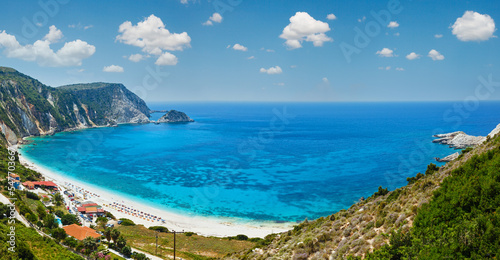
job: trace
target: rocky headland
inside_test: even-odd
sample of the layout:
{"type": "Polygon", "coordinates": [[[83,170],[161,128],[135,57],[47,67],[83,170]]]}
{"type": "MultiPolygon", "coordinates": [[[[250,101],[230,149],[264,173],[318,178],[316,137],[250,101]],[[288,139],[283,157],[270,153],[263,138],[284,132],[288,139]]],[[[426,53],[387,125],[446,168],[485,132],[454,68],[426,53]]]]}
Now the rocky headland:
{"type": "Polygon", "coordinates": [[[185,123],[194,122],[194,120],[192,119],[183,112],[182,112],[175,110],[171,110],[167,112],[167,113],[157,120],[158,123],[185,123]]]}

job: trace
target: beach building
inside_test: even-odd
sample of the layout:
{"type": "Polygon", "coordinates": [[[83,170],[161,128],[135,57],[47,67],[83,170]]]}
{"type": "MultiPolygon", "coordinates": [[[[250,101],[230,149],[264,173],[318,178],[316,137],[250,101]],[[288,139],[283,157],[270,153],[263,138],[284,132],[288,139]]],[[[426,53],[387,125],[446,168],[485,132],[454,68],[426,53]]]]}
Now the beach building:
{"type": "Polygon", "coordinates": [[[71,224],[71,225],[64,226],[63,229],[65,230],[66,234],[79,240],[83,240],[88,237],[96,238],[100,238],[102,236],[95,232],[95,230],[88,227],[83,226],[79,226],[75,224],[71,224]]]}
{"type": "Polygon", "coordinates": [[[48,189],[56,190],[58,189],[56,184],[54,182],[50,181],[36,181],[34,182],[28,181],[23,183],[24,186],[29,189],[35,189],[40,187],[44,187],[48,189]]]}
{"type": "Polygon", "coordinates": [[[101,216],[105,215],[105,212],[103,208],[102,210],[102,207],[96,203],[90,201],[86,201],[85,203],[84,201],[80,207],[77,207],[78,212],[79,212],[82,214],[93,215],[97,216],[101,216]]]}
{"type": "Polygon", "coordinates": [[[15,189],[20,189],[20,176],[16,174],[12,173],[10,173],[8,177],[9,183],[10,181],[15,189]]]}
{"type": "Polygon", "coordinates": [[[27,181],[23,183],[23,186],[28,189],[32,190],[36,188],[35,187],[34,183],[30,181],[27,181]]]}

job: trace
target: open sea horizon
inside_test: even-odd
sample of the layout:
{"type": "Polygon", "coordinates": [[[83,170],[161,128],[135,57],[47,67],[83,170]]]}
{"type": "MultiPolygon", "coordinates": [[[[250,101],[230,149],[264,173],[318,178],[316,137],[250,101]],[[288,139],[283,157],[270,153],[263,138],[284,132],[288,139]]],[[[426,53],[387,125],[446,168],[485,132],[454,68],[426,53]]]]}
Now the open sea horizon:
{"type": "MultiPolygon", "coordinates": [[[[486,135],[500,123],[500,101],[487,101],[476,105],[457,102],[298,103],[148,103],[152,110],[180,110],[194,119],[195,123],[181,124],[124,124],[117,127],[97,128],[58,133],[52,136],[30,137],[31,143],[22,146],[21,153],[31,160],[62,175],[112,191],[117,191],[161,209],[183,214],[213,217],[225,217],[256,221],[292,222],[318,218],[348,208],[362,197],[370,197],[380,185],[391,190],[406,185],[406,179],[424,171],[429,163],[444,165],[435,161],[435,157],[444,157],[457,151],[443,145],[432,143],[434,134],[461,131],[471,135],[486,135]]],[[[150,119],[157,120],[163,114],[155,113],[150,119]]]]}

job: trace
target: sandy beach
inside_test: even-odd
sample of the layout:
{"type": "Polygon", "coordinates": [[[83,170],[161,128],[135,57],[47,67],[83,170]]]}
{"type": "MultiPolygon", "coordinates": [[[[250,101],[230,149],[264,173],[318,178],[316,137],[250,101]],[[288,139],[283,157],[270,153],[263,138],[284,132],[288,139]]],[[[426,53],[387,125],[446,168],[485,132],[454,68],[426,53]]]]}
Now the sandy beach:
{"type": "Polygon", "coordinates": [[[264,237],[269,234],[283,232],[292,228],[293,223],[252,222],[248,223],[227,218],[214,218],[199,216],[187,216],[152,207],[110,192],[99,187],[60,175],[40,165],[38,165],[22,155],[22,148],[21,151],[20,161],[25,166],[41,173],[46,179],[54,182],[65,190],[71,190],[83,197],[81,194],[86,194],[86,200],[91,200],[101,205],[105,210],[110,212],[117,218],[127,218],[146,227],[155,226],[166,226],[169,230],[194,232],[200,235],[222,237],[244,234],[250,237],[264,237]]]}

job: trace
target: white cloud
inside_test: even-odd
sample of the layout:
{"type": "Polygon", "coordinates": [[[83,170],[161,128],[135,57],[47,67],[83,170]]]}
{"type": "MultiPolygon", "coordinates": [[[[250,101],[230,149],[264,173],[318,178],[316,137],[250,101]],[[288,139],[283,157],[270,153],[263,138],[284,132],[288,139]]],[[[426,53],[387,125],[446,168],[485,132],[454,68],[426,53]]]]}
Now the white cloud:
{"type": "Polygon", "coordinates": [[[393,52],[394,51],[388,48],[384,48],[381,50],[376,52],[376,54],[377,54],[381,57],[392,57],[394,56],[393,52]]]}
{"type": "Polygon", "coordinates": [[[400,71],[404,71],[404,68],[398,67],[394,70],[400,71]]]}
{"type": "Polygon", "coordinates": [[[313,42],[314,47],[319,47],[323,45],[324,42],[330,42],[334,41],[324,33],[330,31],[329,25],[326,23],[315,19],[305,12],[298,12],[290,18],[290,24],[285,27],[280,37],[281,38],[286,40],[285,44],[291,49],[302,48],[302,41],[313,42]]]}
{"type": "Polygon", "coordinates": [[[117,40],[126,44],[142,48],[142,51],[146,53],[159,56],[159,57],[155,64],[160,65],[175,65],[177,62],[177,58],[172,54],[166,51],[179,51],[189,47],[191,39],[186,32],[179,33],[171,33],[165,26],[161,19],[151,14],[149,17],[135,25],[134,25],[129,21],[122,23],[119,27],[119,34],[116,38],[117,40]]]}
{"type": "Polygon", "coordinates": [[[16,58],[28,61],[36,61],[40,66],[57,67],[81,66],[82,60],[92,56],[95,52],[95,46],[91,45],[84,41],[78,40],[65,43],[63,47],[55,52],[51,48],[50,44],[54,41],[59,39],[62,37],[62,33],[55,27],[51,26],[48,33],[43,40],[37,40],[34,44],[21,45],[17,40],[15,36],[6,33],[6,31],[0,31],[0,48],[4,48],[3,53],[10,58],[16,58]]]}
{"type": "Polygon", "coordinates": [[[179,1],[183,4],[188,4],[188,0],[181,0],[179,1]]]}
{"type": "Polygon", "coordinates": [[[63,36],[62,32],[53,25],[49,27],[49,32],[43,39],[48,41],[51,43],[55,43],[59,41],[63,36]]]}
{"type": "Polygon", "coordinates": [[[444,60],[445,57],[437,51],[433,49],[429,52],[428,57],[429,57],[433,60],[435,61],[436,60],[444,60]]]}
{"type": "Polygon", "coordinates": [[[255,56],[251,56],[246,59],[252,60],[250,59],[255,59],[255,56]]]}
{"type": "Polygon", "coordinates": [[[297,65],[291,65],[290,68],[297,68],[297,65]]]}
{"type": "Polygon", "coordinates": [[[124,71],[123,67],[115,65],[109,65],[111,66],[106,66],[103,68],[103,72],[107,72],[120,73],[124,72],[124,71]]]}
{"type": "Polygon", "coordinates": [[[459,40],[464,41],[484,41],[496,36],[492,35],[496,30],[494,21],[489,15],[485,14],[483,15],[476,12],[470,11],[466,11],[462,17],[457,18],[456,22],[452,26],[452,32],[459,40]]]}
{"type": "Polygon", "coordinates": [[[282,82],[278,83],[276,83],[273,85],[279,86],[283,86],[286,84],[282,82]]]}
{"type": "Polygon", "coordinates": [[[392,68],[389,66],[385,67],[378,67],[379,70],[389,70],[392,68]]]}
{"type": "Polygon", "coordinates": [[[278,66],[274,66],[276,67],[272,67],[268,69],[262,68],[260,70],[261,73],[266,73],[271,75],[274,74],[280,74],[282,73],[282,69],[278,66]]]}
{"type": "Polygon", "coordinates": [[[322,81],[325,83],[329,83],[329,81],[327,77],[323,77],[325,78],[322,78],[322,81]]]}
{"type": "Polygon", "coordinates": [[[217,23],[221,23],[223,19],[223,17],[218,13],[213,13],[211,17],[209,17],[209,19],[204,23],[202,24],[208,26],[212,26],[214,22],[217,23]]]}
{"type": "Polygon", "coordinates": [[[361,17],[363,18],[358,19],[358,23],[359,21],[360,23],[365,21],[366,20],[366,16],[361,17]]]}
{"type": "Polygon", "coordinates": [[[237,43],[238,44],[234,44],[233,48],[232,46],[233,50],[243,51],[245,52],[249,49],[248,48],[244,46],[237,43]]]}
{"type": "Polygon", "coordinates": [[[165,65],[176,65],[178,62],[178,60],[176,56],[168,52],[166,52],[161,55],[160,56],[155,63],[155,64],[160,66],[165,65]]]}
{"type": "Polygon", "coordinates": [[[95,27],[92,25],[87,25],[85,26],[80,23],[80,22],[77,24],[71,24],[67,26],[70,28],[74,28],[86,30],[95,27]]]}
{"type": "Polygon", "coordinates": [[[393,34],[395,35],[393,36],[400,36],[400,33],[398,32],[393,34]]]}
{"type": "Polygon", "coordinates": [[[442,34],[435,34],[434,37],[439,39],[440,38],[444,37],[443,36],[442,34]]]}
{"type": "Polygon", "coordinates": [[[329,20],[335,20],[338,18],[332,13],[330,14],[328,14],[326,18],[329,20]]]}
{"type": "Polygon", "coordinates": [[[413,52],[409,54],[405,57],[409,60],[414,60],[420,58],[421,55],[417,54],[414,52],[413,52]]]}
{"type": "Polygon", "coordinates": [[[399,27],[399,23],[396,21],[392,21],[386,26],[389,28],[395,28],[399,27]]]}
{"type": "Polygon", "coordinates": [[[128,59],[134,62],[138,62],[144,59],[145,57],[141,54],[133,54],[129,56],[128,59]]]}

